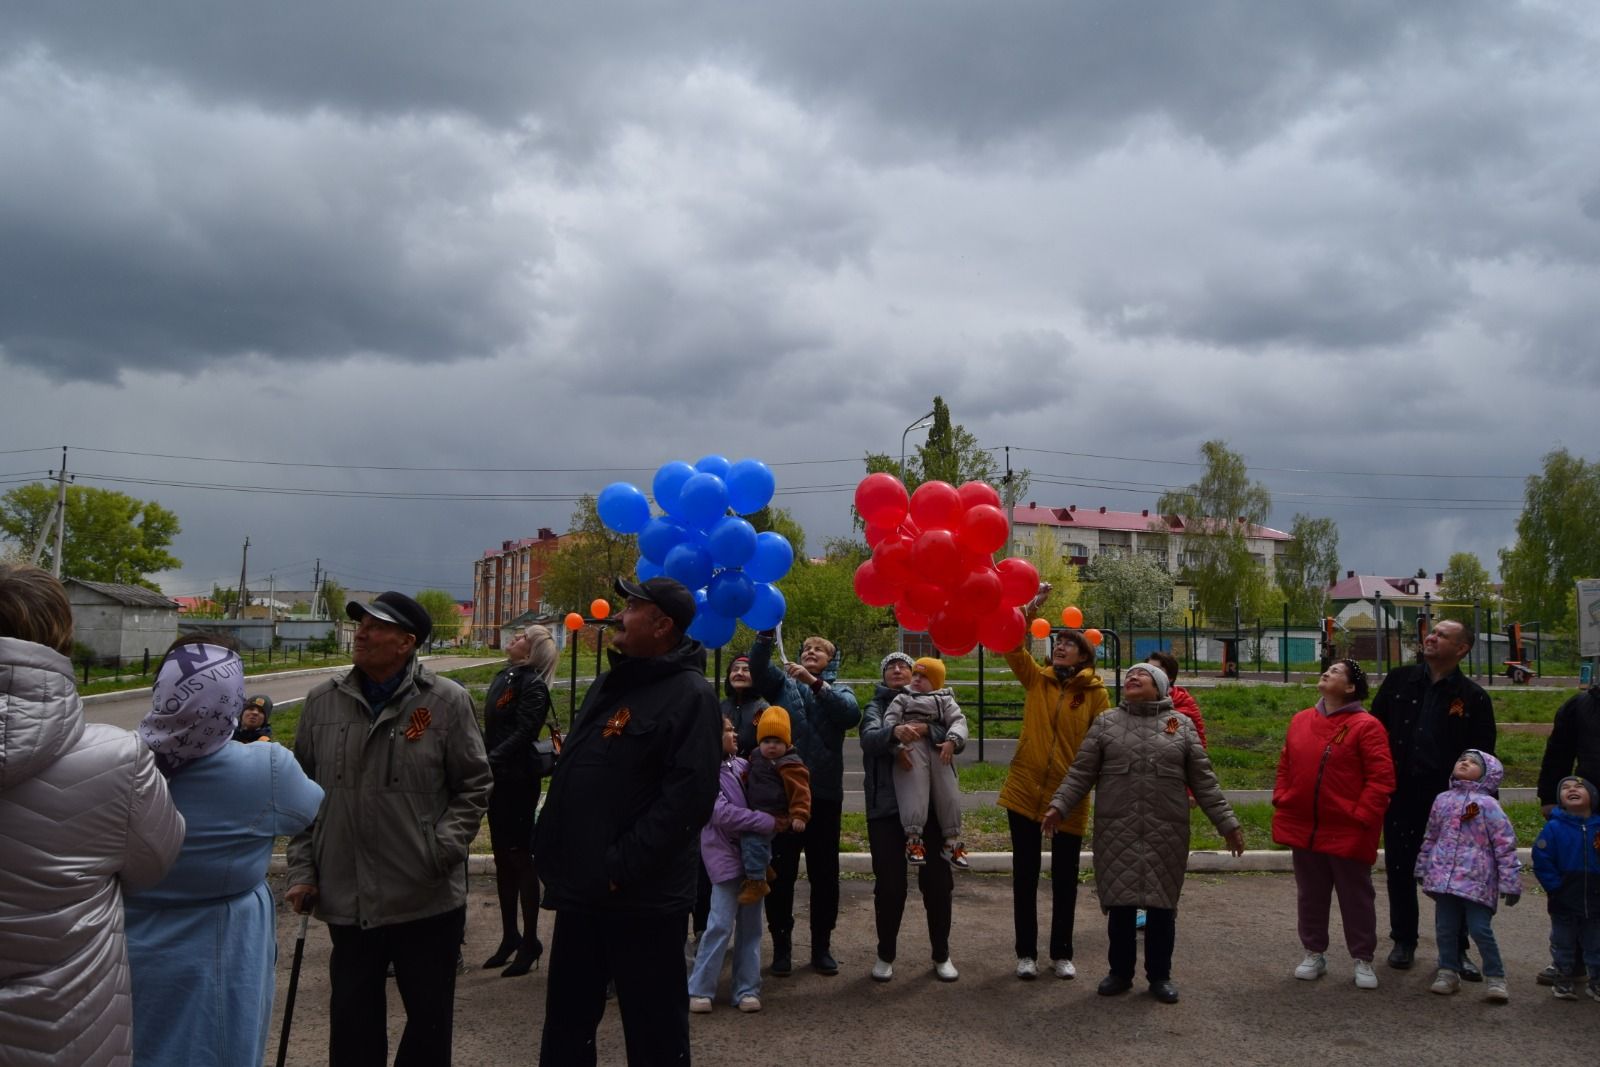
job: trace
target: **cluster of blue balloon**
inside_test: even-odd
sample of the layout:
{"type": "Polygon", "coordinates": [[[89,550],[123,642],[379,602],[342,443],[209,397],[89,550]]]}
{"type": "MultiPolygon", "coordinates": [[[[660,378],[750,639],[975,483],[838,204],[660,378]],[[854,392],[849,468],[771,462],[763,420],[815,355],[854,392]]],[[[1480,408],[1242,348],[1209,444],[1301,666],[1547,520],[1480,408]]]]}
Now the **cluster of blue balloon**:
{"type": "Polygon", "coordinates": [[[627,482],[611,483],[598,495],[597,511],[608,529],[638,536],[640,557],[635,570],[641,581],[663,574],[693,590],[699,608],[688,634],[709,647],[720,647],[732,640],[737,620],[758,631],[773,628],[783,619],[787,603],[774,584],[790,571],[794,553],[785,536],[771,531],[759,533],[742,517],[764,509],[772,498],[776,480],[767,465],[756,459],[733,461],[711,454],[692,465],[678,460],[663,465],[654,476],[651,493],[664,514],[652,516],[649,500],[638,488],[627,482]]]}

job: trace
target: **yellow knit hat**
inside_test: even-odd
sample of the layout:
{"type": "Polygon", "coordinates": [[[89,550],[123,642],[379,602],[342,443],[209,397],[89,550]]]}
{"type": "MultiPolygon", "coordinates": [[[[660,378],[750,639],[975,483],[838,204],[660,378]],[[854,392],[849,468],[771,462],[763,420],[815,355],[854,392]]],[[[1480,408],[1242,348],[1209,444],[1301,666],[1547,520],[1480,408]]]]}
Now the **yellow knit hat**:
{"type": "Polygon", "coordinates": [[[939,659],[931,657],[925,657],[915,660],[914,673],[921,673],[926,676],[933,689],[937,690],[944,687],[946,672],[946,668],[943,662],[939,659]]]}
{"type": "Polygon", "coordinates": [[[757,722],[756,734],[758,742],[770,737],[775,737],[783,741],[786,746],[792,744],[790,718],[786,709],[778,706],[771,706],[763,711],[757,722]]]}

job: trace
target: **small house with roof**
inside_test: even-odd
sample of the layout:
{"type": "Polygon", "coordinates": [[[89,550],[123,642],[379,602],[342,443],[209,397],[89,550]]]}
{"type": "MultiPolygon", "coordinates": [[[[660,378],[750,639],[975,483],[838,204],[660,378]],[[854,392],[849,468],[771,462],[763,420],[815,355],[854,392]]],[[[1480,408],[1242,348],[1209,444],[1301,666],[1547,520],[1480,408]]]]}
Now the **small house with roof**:
{"type": "Polygon", "coordinates": [[[125,663],[141,659],[147,651],[154,657],[160,656],[177,636],[179,604],[160,593],[138,586],[67,578],[63,581],[73,613],[75,641],[92,649],[97,661],[125,663]]]}

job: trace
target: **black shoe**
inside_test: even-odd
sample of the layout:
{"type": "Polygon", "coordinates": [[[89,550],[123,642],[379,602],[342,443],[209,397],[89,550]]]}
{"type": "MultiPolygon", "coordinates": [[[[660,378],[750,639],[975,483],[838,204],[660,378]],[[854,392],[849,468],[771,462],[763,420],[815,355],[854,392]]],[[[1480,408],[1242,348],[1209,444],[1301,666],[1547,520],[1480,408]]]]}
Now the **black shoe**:
{"type": "Polygon", "coordinates": [[[1171,1004],[1177,1003],[1179,999],[1178,987],[1169,979],[1150,983],[1150,992],[1160,1003],[1171,1004]]]}
{"type": "Polygon", "coordinates": [[[1462,981],[1471,982],[1483,982],[1483,976],[1480,970],[1464,951],[1460,960],[1459,975],[1462,981]]]}
{"type": "Polygon", "coordinates": [[[1119,995],[1132,989],[1133,983],[1131,978],[1112,973],[1103,978],[1097,987],[1097,993],[1102,996],[1112,996],[1119,995]]]}
{"type": "Polygon", "coordinates": [[[1408,970],[1413,966],[1415,957],[1415,944],[1396,942],[1386,960],[1389,967],[1398,970],[1408,970]]]}
{"type": "Polygon", "coordinates": [[[813,949],[811,966],[817,973],[827,976],[836,976],[839,972],[839,965],[831,954],[827,945],[823,945],[813,949]]]}
{"type": "Polygon", "coordinates": [[[519,947],[512,963],[501,972],[501,977],[516,977],[525,975],[537,967],[543,951],[542,942],[536,937],[530,937],[519,947]]]}
{"type": "Polygon", "coordinates": [[[792,973],[791,939],[789,934],[776,934],[772,934],[773,942],[773,956],[769,971],[772,976],[787,977],[792,973]]]}
{"type": "Polygon", "coordinates": [[[1552,963],[1547,966],[1536,975],[1536,984],[1544,986],[1553,986],[1565,975],[1552,963]]]}
{"type": "Polygon", "coordinates": [[[520,939],[514,936],[503,938],[494,954],[483,963],[482,969],[494,969],[504,967],[519,948],[521,943],[520,939]]]}

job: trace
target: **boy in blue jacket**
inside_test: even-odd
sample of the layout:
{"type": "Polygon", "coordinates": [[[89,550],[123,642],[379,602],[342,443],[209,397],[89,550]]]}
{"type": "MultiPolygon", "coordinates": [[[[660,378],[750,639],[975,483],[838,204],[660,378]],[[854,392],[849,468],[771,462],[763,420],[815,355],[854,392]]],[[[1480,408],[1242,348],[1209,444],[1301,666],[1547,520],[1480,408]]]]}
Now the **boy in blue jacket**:
{"type": "Polygon", "coordinates": [[[1571,776],[1561,779],[1557,792],[1558,803],[1532,848],[1534,872],[1549,897],[1547,906],[1551,921],[1551,947],[1554,964],[1559,973],[1553,988],[1557,999],[1577,1000],[1576,985],[1587,968],[1587,996],[1600,1002],[1600,812],[1600,795],[1593,784],[1581,777],[1571,776]],[[1577,960],[1574,945],[1581,945],[1582,961],[1577,960]]]}

